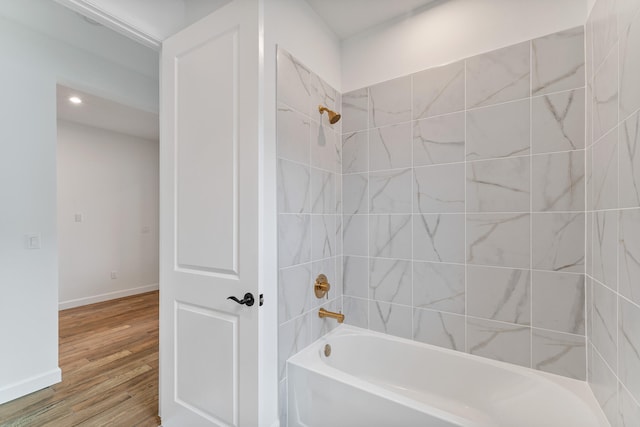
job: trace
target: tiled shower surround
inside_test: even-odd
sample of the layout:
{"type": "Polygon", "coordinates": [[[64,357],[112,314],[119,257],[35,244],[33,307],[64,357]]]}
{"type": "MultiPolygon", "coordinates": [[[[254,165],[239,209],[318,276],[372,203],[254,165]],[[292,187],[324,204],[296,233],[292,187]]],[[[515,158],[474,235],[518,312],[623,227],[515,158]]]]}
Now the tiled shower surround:
{"type": "Polygon", "coordinates": [[[588,378],[595,395],[613,427],[640,426],[640,116],[640,0],[597,0],[586,25],[587,105],[587,286],[588,378]]]}
{"type": "Polygon", "coordinates": [[[342,158],[344,213],[344,308],[347,323],[457,350],[580,379],[586,379],[585,340],[585,196],[585,83],[583,26],[343,94],[342,158]]]}
{"type": "Polygon", "coordinates": [[[640,0],[597,0],[585,29],[579,27],[347,93],[342,96],[283,50],[278,53],[278,160],[281,423],[286,426],[286,359],[337,325],[335,321],[317,319],[319,304],[345,312],[346,323],[579,379],[588,379],[613,427],[640,426],[640,104],[640,0]],[[325,272],[333,286],[329,300],[316,300],[311,287],[318,272],[325,272]],[[317,112],[318,103],[343,113],[341,122],[331,127],[317,112]]]}
{"type": "Polygon", "coordinates": [[[319,103],[335,111],[340,110],[340,94],[285,51],[279,49],[277,57],[277,107],[278,240],[279,278],[279,343],[280,415],[281,425],[286,426],[286,381],[285,360],[337,326],[335,320],[318,319],[318,308],[323,307],[332,311],[341,311],[342,281],[341,183],[340,124],[329,125],[326,113],[321,116],[318,111],[319,103]],[[325,274],[332,288],[324,299],[316,299],[313,290],[315,279],[320,273],[325,274]]]}

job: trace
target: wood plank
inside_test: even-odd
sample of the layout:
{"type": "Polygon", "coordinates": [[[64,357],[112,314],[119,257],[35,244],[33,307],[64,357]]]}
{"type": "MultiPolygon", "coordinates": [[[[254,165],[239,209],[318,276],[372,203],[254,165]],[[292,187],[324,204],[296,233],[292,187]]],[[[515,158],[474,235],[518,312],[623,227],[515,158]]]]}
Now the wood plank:
{"type": "Polygon", "coordinates": [[[27,427],[123,426],[157,427],[161,424],[158,415],[158,291],[61,311],[59,315],[60,338],[59,343],[59,361],[63,374],[63,382],[0,406],[0,425],[4,427],[27,427]]]}

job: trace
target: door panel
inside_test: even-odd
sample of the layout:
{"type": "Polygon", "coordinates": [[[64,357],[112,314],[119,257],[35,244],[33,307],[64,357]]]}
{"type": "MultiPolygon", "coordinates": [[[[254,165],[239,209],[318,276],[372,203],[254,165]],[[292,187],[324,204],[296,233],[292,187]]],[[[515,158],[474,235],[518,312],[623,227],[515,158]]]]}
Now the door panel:
{"type": "Polygon", "coordinates": [[[238,317],[188,304],[176,303],[176,360],[175,364],[176,382],[176,400],[184,406],[200,414],[213,423],[234,425],[238,424],[238,366],[237,362],[238,340],[238,317]],[[216,340],[204,340],[200,337],[191,333],[191,331],[200,331],[203,335],[216,337],[216,340]],[[218,344],[225,343],[224,347],[218,344]]]}
{"type": "Polygon", "coordinates": [[[162,50],[161,101],[161,206],[160,411],[164,427],[232,426],[249,427],[258,426],[259,306],[259,122],[259,0],[234,0],[212,14],[165,41],[162,50]],[[226,297],[234,296],[241,300],[246,293],[252,293],[257,302],[252,306],[240,305],[226,297]]]}
{"type": "Polygon", "coordinates": [[[176,58],[175,64],[177,100],[176,120],[177,124],[177,155],[178,263],[181,267],[237,275],[238,219],[237,153],[238,149],[238,28],[213,37],[176,58]],[[205,192],[193,190],[198,188],[204,188],[205,192]]]}

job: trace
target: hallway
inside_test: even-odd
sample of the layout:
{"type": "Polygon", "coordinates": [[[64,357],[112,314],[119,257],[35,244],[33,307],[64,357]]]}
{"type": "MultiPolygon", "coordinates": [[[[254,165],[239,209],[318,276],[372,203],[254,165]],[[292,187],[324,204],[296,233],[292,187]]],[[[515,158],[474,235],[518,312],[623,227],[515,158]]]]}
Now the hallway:
{"type": "Polygon", "coordinates": [[[60,383],[0,406],[0,426],[53,426],[57,427],[76,426],[124,426],[155,427],[159,425],[158,410],[158,291],[61,311],[59,317],[60,344],[59,353],[63,379],[60,383]]]}

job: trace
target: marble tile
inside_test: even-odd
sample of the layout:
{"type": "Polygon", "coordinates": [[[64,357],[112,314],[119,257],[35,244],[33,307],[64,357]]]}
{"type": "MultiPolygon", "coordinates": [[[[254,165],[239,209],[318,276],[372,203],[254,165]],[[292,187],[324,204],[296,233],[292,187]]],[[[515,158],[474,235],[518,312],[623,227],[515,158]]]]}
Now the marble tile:
{"type": "Polygon", "coordinates": [[[339,299],[344,293],[344,282],[343,284],[344,276],[344,256],[340,255],[335,258],[336,278],[334,279],[334,283],[332,283],[332,288],[336,290],[332,295],[339,299]]]}
{"type": "Polygon", "coordinates": [[[586,379],[586,361],[585,340],[584,336],[580,336],[536,329],[534,328],[532,332],[532,367],[539,370],[556,374],[583,381],[586,379]]]}
{"type": "Polygon", "coordinates": [[[586,254],[585,271],[587,275],[593,276],[593,259],[594,225],[594,216],[595,216],[593,212],[587,212],[585,216],[586,223],[585,228],[586,237],[585,235],[585,250],[586,254]]]}
{"type": "Polygon", "coordinates": [[[408,306],[399,305],[376,301],[369,301],[369,326],[371,330],[405,338],[412,338],[412,308],[408,306]]]}
{"type": "Polygon", "coordinates": [[[345,255],[368,256],[369,244],[368,238],[369,234],[369,219],[368,215],[345,215],[343,218],[343,252],[345,255]]]}
{"type": "Polygon", "coordinates": [[[280,425],[284,426],[288,426],[288,411],[287,380],[286,379],[279,381],[278,390],[278,402],[279,408],[278,412],[279,420],[280,425]]]}
{"type": "Polygon", "coordinates": [[[623,38],[625,33],[629,30],[629,26],[633,24],[637,15],[638,11],[640,11],[640,3],[636,0],[617,0],[616,3],[617,19],[617,23],[619,38],[623,38]]]}
{"type": "Polygon", "coordinates": [[[637,304],[640,304],[640,209],[635,209],[631,210],[621,210],[619,213],[619,237],[618,260],[618,279],[619,293],[637,304]]]}
{"type": "Polygon", "coordinates": [[[459,61],[451,64],[433,68],[413,74],[413,119],[419,119],[464,110],[465,106],[465,65],[464,61],[459,61]]]}
{"type": "Polygon", "coordinates": [[[463,163],[451,164],[414,168],[414,203],[413,205],[414,213],[447,213],[464,212],[465,206],[465,172],[463,163]]]}
{"type": "Polygon", "coordinates": [[[618,220],[619,222],[618,212],[614,211],[600,211],[594,213],[593,244],[593,277],[613,290],[617,290],[617,272],[618,268],[617,253],[619,243],[618,220]]]}
{"type": "Polygon", "coordinates": [[[385,302],[407,305],[411,305],[412,295],[412,274],[411,261],[371,258],[369,265],[369,299],[385,302]]]}
{"type": "Polygon", "coordinates": [[[335,222],[335,215],[311,215],[311,238],[312,242],[311,249],[311,255],[313,261],[331,257],[336,255],[335,240],[335,231],[336,227],[335,222]]]}
{"type": "Polygon", "coordinates": [[[342,174],[335,174],[335,185],[336,196],[335,204],[336,202],[335,211],[339,215],[343,213],[343,176],[342,174]]]}
{"type": "Polygon", "coordinates": [[[585,236],[584,232],[585,222],[585,213],[535,213],[532,220],[532,248],[533,252],[532,256],[533,268],[542,270],[568,272],[584,272],[584,261],[585,255],[584,244],[585,236]]]}
{"type": "Polygon", "coordinates": [[[334,172],[341,172],[340,159],[341,143],[338,134],[329,127],[321,126],[314,122],[311,123],[310,165],[315,167],[334,172]]]}
{"type": "Polygon", "coordinates": [[[312,295],[313,291],[311,275],[311,265],[308,263],[284,269],[280,269],[279,274],[278,295],[279,325],[301,315],[310,309],[312,305],[312,295]]]}
{"type": "Polygon", "coordinates": [[[617,125],[618,119],[618,58],[617,49],[614,49],[604,62],[594,76],[593,119],[593,137],[596,141],[617,125]]]}
{"type": "Polygon", "coordinates": [[[527,367],[531,367],[531,328],[527,326],[522,326],[505,323],[473,318],[469,317],[467,320],[467,349],[469,353],[489,358],[527,367]]]}
{"type": "Polygon", "coordinates": [[[520,101],[467,111],[466,136],[466,160],[475,160],[525,155],[530,153],[530,102],[528,98],[520,101]]]}
{"type": "Polygon", "coordinates": [[[413,166],[424,166],[445,163],[461,162],[465,160],[465,112],[460,112],[417,121],[414,122],[413,133],[413,166]]]}
{"type": "Polygon", "coordinates": [[[336,256],[342,256],[344,252],[343,249],[343,219],[342,215],[336,215],[336,233],[335,237],[336,241],[336,256]]]}
{"type": "Polygon", "coordinates": [[[279,103],[283,103],[308,116],[310,112],[311,95],[310,84],[310,71],[289,53],[282,49],[278,49],[277,54],[277,99],[279,103]]]}
{"type": "Polygon", "coordinates": [[[636,400],[640,400],[640,307],[627,301],[623,298],[619,298],[619,329],[618,334],[619,344],[619,362],[618,375],[621,381],[632,394],[636,400]]]}
{"type": "Polygon", "coordinates": [[[585,155],[586,159],[585,164],[586,169],[585,172],[585,205],[587,211],[593,211],[595,208],[594,196],[593,165],[593,151],[592,147],[585,150],[585,155]]]}
{"type": "Polygon", "coordinates": [[[617,311],[617,298],[615,293],[598,283],[594,281],[593,290],[593,299],[592,342],[597,351],[611,367],[612,369],[617,370],[617,332],[618,328],[617,311]]]}
{"type": "Polygon", "coordinates": [[[593,330],[593,317],[594,313],[593,306],[593,286],[594,288],[593,279],[589,275],[585,275],[585,287],[586,291],[585,306],[586,337],[589,342],[592,340],[593,330]]]}
{"type": "Polygon", "coordinates": [[[583,149],[585,145],[585,89],[580,89],[546,95],[532,98],[531,105],[531,120],[532,150],[533,154],[583,149]]]}
{"type": "Polygon", "coordinates": [[[411,225],[411,215],[369,215],[369,255],[373,257],[378,257],[404,259],[411,259],[412,246],[411,225]]]}
{"type": "Polygon", "coordinates": [[[344,323],[350,325],[365,328],[369,328],[369,323],[368,319],[369,315],[369,301],[365,299],[343,296],[343,312],[345,315],[344,323]]]}
{"type": "Polygon", "coordinates": [[[534,211],[585,211],[585,184],[584,179],[585,155],[584,151],[573,151],[567,152],[533,156],[532,163],[532,198],[534,211]]]}
{"type": "Polygon", "coordinates": [[[342,135],[342,173],[351,173],[368,172],[368,132],[362,131],[342,135]]]}
{"type": "Polygon", "coordinates": [[[594,140],[593,133],[593,77],[587,83],[585,99],[585,109],[586,113],[585,122],[585,144],[587,147],[593,144],[594,140]]]}
{"type": "Polygon", "coordinates": [[[286,360],[307,346],[311,343],[311,323],[309,315],[303,315],[283,324],[279,326],[278,347],[279,371],[279,379],[282,380],[286,375],[286,360]]]}
{"type": "Polygon", "coordinates": [[[400,124],[373,129],[369,131],[369,170],[372,171],[412,167],[412,152],[411,123],[400,124]]]}
{"type": "Polygon", "coordinates": [[[467,314],[476,317],[524,325],[531,325],[531,272],[526,270],[473,266],[469,265],[467,269],[467,314]]]}
{"type": "Polygon", "coordinates": [[[356,131],[366,130],[368,127],[368,113],[369,97],[367,88],[363,88],[342,95],[342,133],[350,133],[356,131]]]}
{"type": "Polygon", "coordinates": [[[277,171],[278,175],[278,213],[306,213],[310,212],[310,167],[280,159],[279,158],[277,171]]]}
{"type": "Polygon", "coordinates": [[[595,4],[591,13],[591,17],[593,32],[593,55],[594,67],[597,69],[613,47],[618,38],[617,19],[616,0],[598,0],[595,4]]]}
{"type": "Polygon", "coordinates": [[[568,89],[572,89],[584,86],[585,75],[584,66],[585,59],[584,46],[584,26],[574,28],[532,40],[532,89],[533,95],[544,94],[568,89]]]}
{"type": "Polygon", "coordinates": [[[528,97],[530,93],[530,42],[525,42],[467,59],[466,64],[466,107],[470,108],[498,103],[528,97]]]}
{"type": "Polygon", "coordinates": [[[618,415],[617,381],[615,375],[600,356],[597,351],[593,351],[592,369],[592,373],[590,385],[594,395],[608,420],[611,426],[617,426],[616,422],[618,415]]]}
{"type": "Polygon", "coordinates": [[[445,262],[464,263],[465,257],[465,214],[427,214],[421,215],[413,215],[413,256],[415,260],[445,262]]]}
{"type": "Polygon", "coordinates": [[[329,122],[327,113],[321,115],[318,109],[319,105],[322,105],[332,110],[339,112],[341,108],[340,95],[335,89],[314,73],[311,71],[309,80],[310,92],[310,116],[315,120],[322,123],[325,126],[332,126],[329,122]]]}
{"type": "Polygon", "coordinates": [[[632,427],[640,425],[640,406],[633,399],[627,390],[619,383],[619,422],[618,427],[632,427]]]}
{"type": "Polygon", "coordinates": [[[319,169],[311,168],[311,213],[324,214],[336,213],[336,197],[335,174],[331,172],[327,172],[319,169]]]}
{"type": "Polygon", "coordinates": [[[310,151],[310,120],[305,116],[297,112],[284,104],[279,104],[277,111],[277,153],[278,157],[308,165],[310,159],[309,155],[310,151]]]}
{"type": "Polygon", "coordinates": [[[465,270],[464,265],[421,262],[413,262],[413,304],[415,308],[429,309],[459,314],[465,314],[465,270]]]}
{"type": "Polygon", "coordinates": [[[530,156],[513,158],[468,162],[466,176],[467,183],[466,188],[466,194],[467,212],[530,212],[530,156]]]}
{"type": "Polygon", "coordinates": [[[592,173],[593,187],[593,201],[595,209],[612,209],[618,207],[618,155],[617,132],[614,130],[608,134],[593,146],[593,169],[592,173]]]}
{"type": "Polygon", "coordinates": [[[305,214],[278,214],[278,264],[280,268],[309,262],[311,258],[311,215],[305,214]]]}
{"type": "Polygon", "coordinates": [[[406,76],[374,85],[369,88],[369,127],[371,128],[404,122],[411,120],[411,76],[406,76]]]}
{"type": "Polygon", "coordinates": [[[547,329],[555,331],[583,335],[585,331],[585,282],[584,275],[552,272],[534,271],[533,276],[532,323],[534,327],[547,329]]]}
{"type": "Polygon", "coordinates": [[[460,351],[465,351],[465,317],[458,315],[428,310],[418,309],[414,309],[414,314],[413,323],[414,327],[413,332],[413,339],[422,342],[429,344],[460,351]]]}
{"type": "Polygon", "coordinates": [[[368,200],[369,202],[368,174],[351,174],[343,175],[342,179],[343,187],[342,193],[343,201],[343,214],[364,214],[369,213],[368,200]]]}
{"type": "Polygon", "coordinates": [[[369,204],[371,213],[411,213],[412,209],[412,169],[396,169],[398,170],[373,172],[369,172],[369,196],[370,200],[369,204]]]}
{"type": "Polygon", "coordinates": [[[467,242],[466,246],[467,258],[467,263],[479,265],[489,265],[520,268],[529,268],[530,260],[530,214],[467,214],[467,242]]]}
{"type": "Polygon", "coordinates": [[[618,145],[619,155],[619,207],[640,207],[640,114],[634,114],[623,123],[619,129],[619,141],[618,145]]]}
{"type": "Polygon", "coordinates": [[[640,43],[640,14],[636,14],[630,24],[621,34],[619,52],[620,100],[619,110],[621,120],[640,109],[640,83],[637,76],[640,75],[640,43]]]}

